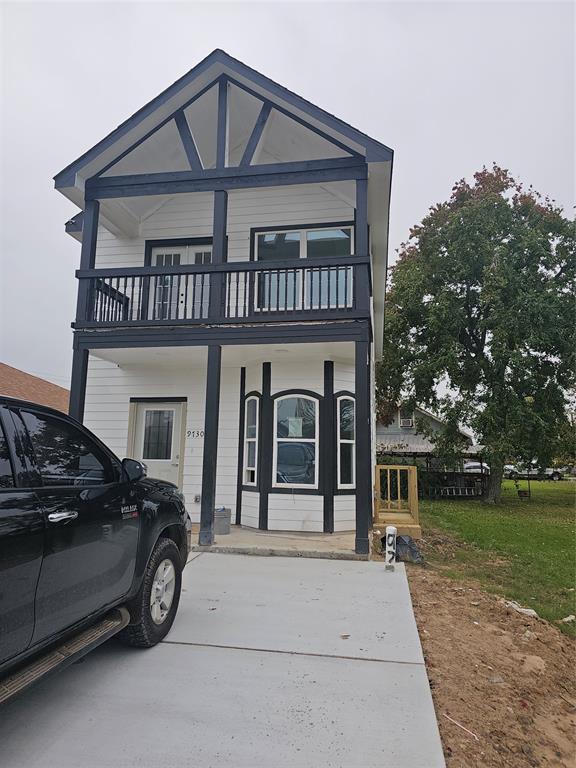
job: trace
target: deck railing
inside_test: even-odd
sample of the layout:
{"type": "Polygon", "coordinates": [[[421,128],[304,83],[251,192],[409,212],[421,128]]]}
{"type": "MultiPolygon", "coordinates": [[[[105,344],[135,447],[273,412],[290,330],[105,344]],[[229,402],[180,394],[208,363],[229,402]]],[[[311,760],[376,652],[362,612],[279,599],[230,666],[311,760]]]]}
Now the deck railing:
{"type": "Polygon", "coordinates": [[[78,271],[77,275],[84,290],[84,300],[75,326],[91,327],[164,324],[242,323],[264,321],[369,317],[370,267],[369,258],[350,257],[303,260],[302,264],[291,261],[273,262],[232,262],[214,265],[101,269],[78,271]]]}

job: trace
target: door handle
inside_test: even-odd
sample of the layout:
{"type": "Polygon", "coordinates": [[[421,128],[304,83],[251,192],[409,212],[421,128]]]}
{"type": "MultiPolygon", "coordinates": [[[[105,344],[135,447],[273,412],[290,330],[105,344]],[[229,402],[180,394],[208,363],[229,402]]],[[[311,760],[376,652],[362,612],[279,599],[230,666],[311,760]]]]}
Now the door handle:
{"type": "Polygon", "coordinates": [[[53,512],[48,514],[48,520],[52,523],[56,523],[68,521],[76,519],[78,516],[78,511],[63,511],[61,512],[53,512]]]}

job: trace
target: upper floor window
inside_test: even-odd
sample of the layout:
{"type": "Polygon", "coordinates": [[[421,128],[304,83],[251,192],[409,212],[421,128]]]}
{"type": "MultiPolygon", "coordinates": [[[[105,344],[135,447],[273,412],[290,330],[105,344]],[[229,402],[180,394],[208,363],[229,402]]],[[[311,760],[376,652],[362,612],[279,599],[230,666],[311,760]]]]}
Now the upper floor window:
{"type": "Polygon", "coordinates": [[[259,399],[256,397],[247,397],[245,404],[245,423],[244,446],[244,476],[243,481],[245,485],[251,485],[255,486],[257,482],[258,439],[259,405],[259,399]]]}
{"type": "Polygon", "coordinates": [[[309,310],[350,308],[353,300],[353,272],[351,267],[346,265],[330,267],[314,266],[314,259],[351,256],[353,252],[353,228],[349,226],[307,229],[303,229],[256,233],[255,247],[256,259],[262,261],[295,261],[303,259],[310,261],[310,266],[305,269],[280,269],[276,272],[261,273],[258,277],[256,303],[257,311],[287,312],[300,309],[309,310]]]}
{"type": "Polygon", "coordinates": [[[337,401],[337,437],[338,441],[337,450],[338,489],[355,487],[355,400],[348,396],[340,396],[337,401]]]}
{"type": "Polygon", "coordinates": [[[343,257],[353,255],[353,229],[350,225],[345,227],[325,227],[327,228],[279,230],[271,232],[256,233],[256,259],[271,261],[278,260],[289,260],[301,258],[343,257]]]}
{"type": "Polygon", "coordinates": [[[319,431],[318,418],[318,400],[307,395],[290,395],[275,399],[274,421],[273,486],[278,487],[298,487],[314,489],[318,487],[318,435],[319,431]]]}

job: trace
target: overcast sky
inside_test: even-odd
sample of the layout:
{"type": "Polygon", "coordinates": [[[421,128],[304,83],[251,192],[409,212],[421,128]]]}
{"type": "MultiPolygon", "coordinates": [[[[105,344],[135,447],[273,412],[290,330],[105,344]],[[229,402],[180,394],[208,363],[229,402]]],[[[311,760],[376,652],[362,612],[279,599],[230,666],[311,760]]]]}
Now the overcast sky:
{"type": "Polygon", "coordinates": [[[574,7],[571,3],[535,2],[491,3],[214,3],[5,3],[1,5],[2,39],[0,278],[0,360],[68,387],[76,293],[75,269],[79,261],[80,244],[64,233],[64,224],[78,209],[53,189],[52,176],[218,47],[396,150],[391,213],[391,255],[432,203],[447,199],[454,181],[496,161],[570,210],[574,197],[574,7]]]}

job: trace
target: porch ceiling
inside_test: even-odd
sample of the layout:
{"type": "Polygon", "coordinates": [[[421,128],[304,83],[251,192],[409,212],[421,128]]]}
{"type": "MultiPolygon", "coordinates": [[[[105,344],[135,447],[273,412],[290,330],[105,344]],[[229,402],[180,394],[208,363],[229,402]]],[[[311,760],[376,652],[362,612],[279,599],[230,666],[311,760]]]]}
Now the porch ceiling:
{"type": "MultiPolygon", "coordinates": [[[[354,364],[354,344],[350,342],[328,342],[320,344],[301,344],[224,346],[222,352],[222,366],[239,368],[244,365],[256,364],[267,361],[287,363],[294,361],[330,360],[354,364]]],[[[191,369],[198,366],[206,366],[207,347],[155,347],[146,348],[97,349],[91,352],[93,356],[116,364],[120,367],[132,366],[151,367],[159,366],[166,369],[191,369]]]]}

